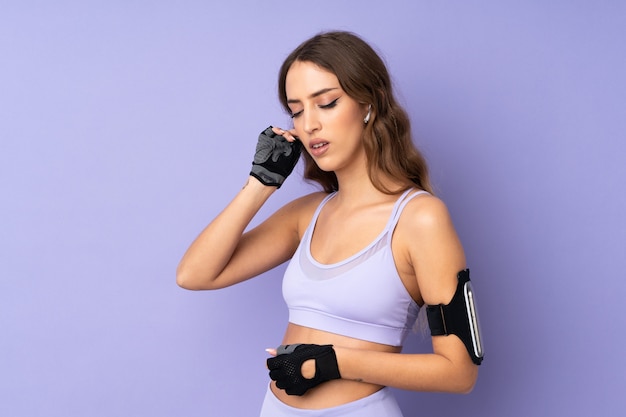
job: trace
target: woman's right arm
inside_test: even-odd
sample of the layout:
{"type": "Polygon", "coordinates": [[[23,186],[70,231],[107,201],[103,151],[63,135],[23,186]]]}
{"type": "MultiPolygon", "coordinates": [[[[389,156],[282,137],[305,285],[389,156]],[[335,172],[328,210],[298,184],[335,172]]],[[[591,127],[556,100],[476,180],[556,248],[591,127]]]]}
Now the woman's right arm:
{"type": "Polygon", "coordinates": [[[244,233],[253,217],[276,189],[276,187],[264,185],[251,175],[247,183],[231,202],[200,234],[193,242],[186,252],[178,265],[176,279],[178,285],[186,289],[195,290],[205,290],[223,288],[244,281],[279,265],[289,259],[295,251],[300,240],[298,229],[299,219],[298,200],[284,206],[256,228],[244,233]]]}

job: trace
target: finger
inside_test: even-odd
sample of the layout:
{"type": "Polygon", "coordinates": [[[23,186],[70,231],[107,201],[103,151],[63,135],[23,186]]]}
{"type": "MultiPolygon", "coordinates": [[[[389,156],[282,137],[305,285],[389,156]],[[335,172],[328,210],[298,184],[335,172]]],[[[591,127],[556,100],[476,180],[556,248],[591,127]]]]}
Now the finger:
{"type": "Polygon", "coordinates": [[[269,353],[272,356],[276,356],[277,354],[277,353],[276,349],[272,348],[269,348],[264,350],[269,353]]]}
{"type": "Polygon", "coordinates": [[[285,130],[281,128],[277,127],[272,127],[272,131],[276,134],[279,135],[283,135],[285,132],[285,130]]]}
{"type": "Polygon", "coordinates": [[[294,129],[290,130],[285,130],[281,128],[277,127],[273,127],[272,130],[273,130],[275,134],[282,136],[289,142],[293,142],[298,139],[297,137],[294,129]]]}
{"type": "Polygon", "coordinates": [[[286,134],[295,140],[299,140],[297,133],[295,129],[291,129],[286,132],[286,134]]]}

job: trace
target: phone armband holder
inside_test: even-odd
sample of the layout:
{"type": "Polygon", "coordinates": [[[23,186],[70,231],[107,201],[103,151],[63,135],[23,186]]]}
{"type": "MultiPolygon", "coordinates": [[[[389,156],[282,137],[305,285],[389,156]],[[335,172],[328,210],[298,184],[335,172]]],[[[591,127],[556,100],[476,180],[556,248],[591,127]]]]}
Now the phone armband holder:
{"type": "Polygon", "coordinates": [[[456,291],[452,299],[449,304],[431,305],[427,306],[427,317],[432,336],[448,335],[453,334],[459,337],[464,344],[472,360],[475,364],[480,365],[483,359],[484,353],[480,330],[475,298],[472,288],[469,275],[469,268],[461,271],[457,274],[458,282],[456,291]]]}

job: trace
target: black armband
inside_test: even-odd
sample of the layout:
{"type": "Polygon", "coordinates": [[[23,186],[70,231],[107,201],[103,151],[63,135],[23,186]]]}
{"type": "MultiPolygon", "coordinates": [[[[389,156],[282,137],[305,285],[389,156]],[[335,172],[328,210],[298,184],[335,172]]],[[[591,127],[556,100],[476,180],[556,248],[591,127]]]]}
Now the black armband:
{"type": "Polygon", "coordinates": [[[450,303],[446,305],[442,304],[437,305],[427,306],[427,313],[428,321],[432,336],[447,335],[453,334],[459,337],[464,344],[472,360],[475,364],[480,365],[483,359],[484,354],[474,293],[471,286],[468,268],[459,272],[457,276],[458,280],[457,289],[450,303]]]}

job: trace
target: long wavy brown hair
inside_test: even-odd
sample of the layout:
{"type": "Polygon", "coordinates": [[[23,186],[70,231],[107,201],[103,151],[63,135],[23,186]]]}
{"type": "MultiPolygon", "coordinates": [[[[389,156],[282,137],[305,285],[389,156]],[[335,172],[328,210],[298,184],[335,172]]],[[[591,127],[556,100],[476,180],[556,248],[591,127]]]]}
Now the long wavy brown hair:
{"type": "MultiPolygon", "coordinates": [[[[363,141],[368,163],[368,175],[374,186],[383,193],[393,194],[413,186],[432,193],[426,160],[412,142],[410,121],[406,112],[397,102],[394,96],[390,77],[384,62],[371,46],[353,33],[342,31],[334,31],[319,34],[304,42],[289,55],[282,65],[279,73],[278,88],[279,99],[285,110],[290,113],[287,101],[285,82],[288,71],[294,62],[310,62],[335,74],[342,88],[347,94],[358,102],[371,104],[371,117],[365,128],[363,141]],[[391,179],[393,183],[400,184],[399,189],[391,189],[386,186],[386,179],[391,179]]],[[[334,172],[321,170],[307,152],[302,152],[305,163],[304,179],[319,183],[326,192],[337,191],[339,186],[334,172]]]]}

